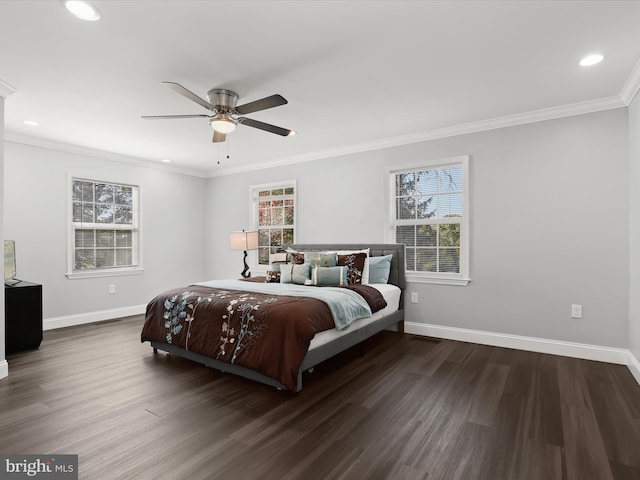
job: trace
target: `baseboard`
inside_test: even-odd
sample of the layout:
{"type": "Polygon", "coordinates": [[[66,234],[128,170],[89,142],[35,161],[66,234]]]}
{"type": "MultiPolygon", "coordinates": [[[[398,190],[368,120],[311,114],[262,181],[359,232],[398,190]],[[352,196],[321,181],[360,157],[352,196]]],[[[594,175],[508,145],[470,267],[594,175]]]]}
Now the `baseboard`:
{"type": "Polygon", "coordinates": [[[125,307],[66,316],[43,319],[43,330],[48,330],[84,324],[97,322],[141,314],[145,313],[146,305],[136,305],[138,306],[125,307]]]}
{"type": "Polygon", "coordinates": [[[627,365],[630,371],[638,383],[640,385],[640,362],[629,350],[628,355],[628,361],[627,365]]]}
{"type": "Polygon", "coordinates": [[[8,363],[4,358],[1,362],[0,360],[0,379],[2,379],[8,376],[8,363]]]}
{"type": "MultiPolygon", "coordinates": [[[[606,347],[561,341],[489,332],[411,322],[405,322],[405,333],[462,341],[481,344],[564,356],[583,359],[600,361],[630,366],[629,356],[633,357],[629,351],[625,349],[606,347]]],[[[640,365],[636,361],[637,370],[640,376],[640,365]]],[[[634,374],[637,381],[640,377],[634,374]]]]}

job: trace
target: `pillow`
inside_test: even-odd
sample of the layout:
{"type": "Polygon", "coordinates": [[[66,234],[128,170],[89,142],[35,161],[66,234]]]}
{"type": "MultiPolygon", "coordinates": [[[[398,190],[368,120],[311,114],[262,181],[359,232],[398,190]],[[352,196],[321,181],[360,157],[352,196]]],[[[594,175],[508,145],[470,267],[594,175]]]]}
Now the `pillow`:
{"type": "Polygon", "coordinates": [[[369,283],[369,258],[370,248],[359,250],[338,250],[336,253],[339,255],[344,255],[358,253],[365,253],[367,258],[365,259],[365,263],[362,275],[362,284],[366,284],[369,283]]]}
{"type": "Polygon", "coordinates": [[[392,255],[378,256],[374,256],[369,258],[369,283],[377,283],[384,284],[388,283],[388,280],[390,272],[392,255]]]}
{"type": "Polygon", "coordinates": [[[304,256],[304,252],[290,252],[288,253],[289,257],[289,263],[296,264],[304,264],[305,261],[304,256]]]}
{"type": "MultiPolygon", "coordinates": [[[[364,253],[366,257],[365,258],[364,268],[362,270],[361,279],[359,283],[365,284],[369,283],[369,258],[370,248],[358,250],[347,250],[329,251],[317,252],[323,254],[328,254],[347,255],[360,253],[364,253]]],[[[300,252],[295,250],[288,246],[286,250],[291,263],[296,263],[300,264],[304,263],[304,252],[300,252]]],[[[350,279],[348,283],[353,283],[350,279]]],[[[336,265],[340,266],[339,261],[336,265]]]]}
{"type": "Polygon", "coordinates": [[[363,284],[363,275],[365,263],[367,257],[367,253],[353,253],[349,254],[338,254],[338,259],[337,266],[346,266],[348,270],[347,276],[349,284],[363,284]]]}
{"type": "Polygon", "coordinates": [[[281,269],[283,265],[286,266],[286,263],[272,263],[269,267],[268,271],[277,272],[281,272],[281,269]]]}
{"type": "Polygon", "coordinates": [[[312,268],[311,281],[312,285],[327,286],[344,286],[348,284],[347,274],[348,276],[348,267],[344,266],[336,266],[328,267],[316,266],[312,268]]]}
{"type": "Polygon", "coordinates": [[[304,262],[308,263],[312,266],[329,267],[335,267],[337,264],[337,257],[335,253],[317,252],[304,252],[304,262]]]}
{"type": "Polygon", "coordinates": [[[281,264],[280,277],[280,283],[284,283],[288,284],[292,283],[292,276],[293,264],[283,264],[282,266],[281,264]]]}
{"type": "Polygon", "coordinates": [[[285,252],[279,252],[277,253],[271,254],[270,259],[270,263],[274,264],[279,263],[287,263],[287,253],[285,252]]]}
{"type": "Polygon", "coordinates": [[[306,281],[310,279],[310,264],[292,264],[291,279],[291,283],[305,285],[306,281]]]}
{"type": "Polygon", "coordinates": [[[267,270],[265,279],[265,283],[280,283],[281,279],[281,274],[280,270],[276,271],[271,270],[267,270]]]}

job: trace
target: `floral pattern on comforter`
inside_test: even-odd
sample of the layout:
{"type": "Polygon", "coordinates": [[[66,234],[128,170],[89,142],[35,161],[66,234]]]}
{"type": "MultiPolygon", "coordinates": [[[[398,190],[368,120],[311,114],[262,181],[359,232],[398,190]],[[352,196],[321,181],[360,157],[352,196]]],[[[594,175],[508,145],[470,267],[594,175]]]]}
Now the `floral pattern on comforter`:
{"type": "Polygon", "coordinates": [[[311,298],[283,296],[210,288],[202,286],[191,286],[165,292],[152,300],[147,307],[141,340],[171,344],[189,351],[255,370],[279,381],[291,390],[295,390],[299,368],[315,333],[335,327],[330,310],[324,302],[311,298]]]}

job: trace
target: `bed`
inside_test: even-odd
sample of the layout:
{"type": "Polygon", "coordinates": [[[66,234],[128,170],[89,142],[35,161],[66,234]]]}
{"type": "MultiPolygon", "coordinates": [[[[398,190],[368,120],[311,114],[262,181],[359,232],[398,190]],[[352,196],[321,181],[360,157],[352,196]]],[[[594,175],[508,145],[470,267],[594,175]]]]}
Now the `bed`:
{"type": "MultiPolygon", "coordinates": [[[[149,341],[155,354],[159,350],[198,362],[210,367],[257,381],[280,389],[298,392],[302,389],[302,373],[385,329],[394,329],[403,333],[403,294],[405,287],[405,250],[403,244],[293,244],[284,246],[288,251],[307,256],[318,255],[322,252],[337,252],[343,254],[367,250],[368,256],[366,271],[372,256],[389,259],[387,284],[365,282],[361,285],[352,283],[344,287],[322,287],[303,285],[286,285],[261,281],[225,280],[205,282],[163,292],[149,302],[141,335],[141,342],[149,341]]],[[[330,269],[318,268],[318,278],[330,269]]],[[[382,258],[372,261],[379,264],[382,258]]]]}

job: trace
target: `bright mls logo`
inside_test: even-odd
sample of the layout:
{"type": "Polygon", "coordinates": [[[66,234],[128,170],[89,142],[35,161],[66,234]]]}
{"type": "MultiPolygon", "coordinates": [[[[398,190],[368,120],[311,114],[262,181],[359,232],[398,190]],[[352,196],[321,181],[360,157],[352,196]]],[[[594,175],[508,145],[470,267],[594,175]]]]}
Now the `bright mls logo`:
{"type": "Polygon", "coordinates": [[[78,480],[78,455],[55,455],[51,456],[43,455],[0,455],[0,480],[36,479],[61,480],[78,480]]]}

